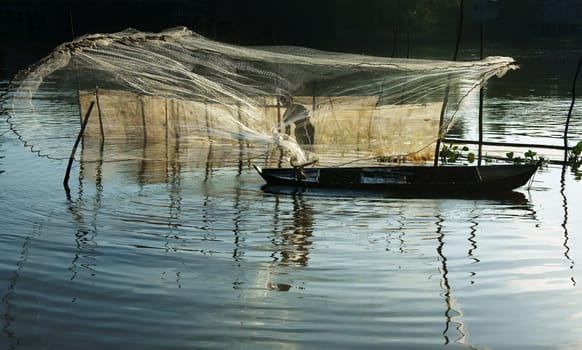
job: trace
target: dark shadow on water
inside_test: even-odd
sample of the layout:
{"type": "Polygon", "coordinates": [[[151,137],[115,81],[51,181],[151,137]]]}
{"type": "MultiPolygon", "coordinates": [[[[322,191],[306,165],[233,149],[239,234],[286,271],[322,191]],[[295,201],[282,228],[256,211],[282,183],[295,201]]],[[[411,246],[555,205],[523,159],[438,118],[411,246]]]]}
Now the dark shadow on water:
{"type": "Polygon", "coordinates": [[[568,199],[566,195],[566,169],[567,165],[563,164],[562,168],[560,182],[560,193],[562,197],[562,206],[564,211],[563,220],[561,226],[563,229],[564,234],[564,238],[563,245],[565,249],[564,254],[565,258],[570,262],[569,269],[572,270],[572,274],[571,279],[573,286],[576,286],[576,281],[573,274],[574,266],[575,266],[573,258],[570,256],[571,252],[570,248],[569,243],[570,238],[568,228],[568,220],[569,216],[568,209],[568,199]]]}
{"type": "Polygon", "coordinates": [[[292,265],[307,266],[309,258],[309,246],[311,243],[310,238],[313,233],[313,226],[314,222],[312,205],[301,195],[296,194],[292,196],[292,207],[291,217],[285,219],[282,226],[274,234],[272,240],[273,246],[280,256],[278,263],[285,265],[292,265]]]}
{"type": "Polygon", "coordinates": [[[97,244],[95,240],[97,233],[97,214],[101,208],[102,192],[103,188],[101,182],[101,178],[102,164],[98,164],[97,168],[96,187],[96,194],[92,202],[84,197],[83,180],[84,167],[81,165],[79,177],[79,190],[75,201],[69,196],[67,202],[69,211],[75,224],[75,239],[76,249],[69,269],[72,274],[70,278],[71,281],[75,280],[81,270],[86,270],[90,273],[94,273],[95,264],[88,261],[93,261],[96,254],[96,250],[97,244]]]}
{"type": "MultiPolygon", "coordinates": [[[[274,206],[273,211],[272,229],[269,238],[269,246],[270,256],[273,261],[264,267],[268,272],[268,279],[260,287],[272,291],[287,292],[294,288],[303,288],[300,286],[296,286],[293,281],[288,278],[286,271],[289,269],[306,267],[309,263],[314,226],[314,210],[312,205],[308,199],[298,194],[291,196],[291,201],[276,196],[273,202],[274,206]],[[290,203],[291,208],[287,208],[290,203]]],[[[238,234],[234,236],[238,240],[238,234]]]]}

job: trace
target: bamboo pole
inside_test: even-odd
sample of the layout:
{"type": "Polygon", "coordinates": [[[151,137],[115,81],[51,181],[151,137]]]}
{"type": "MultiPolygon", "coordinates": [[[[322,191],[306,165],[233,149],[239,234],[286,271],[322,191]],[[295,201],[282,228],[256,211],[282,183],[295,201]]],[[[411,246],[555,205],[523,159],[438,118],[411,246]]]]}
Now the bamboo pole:
{"type": "Polygon", "coordinates": [[[566,162],[568,157],[568,137],[569,125],[575,102],[576,96],[576,86],[578,77],[581,69],[582,63],[582,57],[581,55],[574,77],[572,87],[572,101],[569,110],[566,122],[563,139],[564,139],[564,147],[565,151],[564,156],[564,162],[566,162]]]}
{"type": "MultiPolygon", "coordinates": [[[[483,107],[484,93],[483,86],[481,84],[479,92],[479,104],[478,127],[478,135],[479,139],[478,152],[478,166],[480,166],[482,162],[483,130],[483,107]]],[[[484,23],[483,25],[484,20],[481,20],[480,25],[480,59],[482,60],[484,57],[484,52],[483,48],[484,44],[483,39],[483,35],[484,29],[483,31],[484,23]]]]}
{"type": "Polygon", "coordinates": [[[541,148],[548,149],[565,150],[569,150],[572,148],[567,146],[550,145],[544,144],[522,143],[503,142],[485,141],[479,142],[481,141],[469,140],[458,139],[450,138],[446,138],[442,140],[447,143],[456,144],[477,144],[481,143],[482,145],[489,146],[503,146],[525,148],[541,148]]]}
{"type": "Polygon", "coordinates": [[[63,183],[65,190],[68,196],[70,193],[70,189],[68,185],[69,178],[72,165],[74,158],[76,152],[81,139],[83,137],[84,131],[86,127],[91,113],[95,103],[93,100],[90,105],[85,116],[81,129],[73,146],[70,156],[63,183]]]}
{"type": "Polygon", "coordinates": [[[244,153],[244,137],[243,135],[242,124],[241,107],[240,102],[237,102],[237,110],[238,132],[238,137],[237,135],[239,146],[238,172],[236,176],[240,176],[242,174],[244,153]]]}
{"type": "MultiPolygon", "coordinates": [[[[448,102],[449,86],[448,82],[445,90],[445,94],[439,120],[438,133],[438,137],[436,142],[434,160],[434,167],[438,166],[439,153],[441,145],[441,133],[448,102]]],[[[456,61],[457,59],[460,43],[462,35],[462,31],[464,18],[464,2],[465,1],[461,0],[460,4],[459,17],[459,23],[454,53],[453,57],[453,61],[456,61]]]]}
{"type": "Polygon", "coordinates": [[[104,130],[102,116],[102,111],[100,106],[99,93],[99,87],[96,87],[95,91],[95,95],[97,106],[99,119],[99,123],[101,136],[101,143],[103,147],[104,141],[104,130]]]}

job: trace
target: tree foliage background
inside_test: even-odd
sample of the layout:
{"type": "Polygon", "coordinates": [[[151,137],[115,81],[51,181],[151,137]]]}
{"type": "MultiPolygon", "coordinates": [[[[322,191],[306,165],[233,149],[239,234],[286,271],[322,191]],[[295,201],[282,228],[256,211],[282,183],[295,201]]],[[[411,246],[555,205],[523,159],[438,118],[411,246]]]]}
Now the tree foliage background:
{"type": "MultiPolygon", "coordinates": [[[[404,57],[410,46],[414,48],[425,47],[449,49],[454,46],[460,15],[460,0],[292,0],[286,2],[267,0],[34,0],[2,0],[0,11],[0,68],[4,72],[10,64],[3,53],[19,50],[25,52],[35,45],[47,52],[57,45],[74,37],[88,33],[119,31],[130,27],[146,31],[157,31],[176,26],[186,26],[213,39],[243,45],[298,45],[328,50],[404,57]],[[21,50],[24,44],[27,50],[21,50]]],[[[582,46],[582,21],[573,31],[572,26],[547,26],[543,21],[544,5],[578,4],[582,10],[582,0],[464,0],[463,45],[475,47],[479,36],[479,24],[469,15],[473,1],[492,1],[499,5],[499,15],[495,20],[485,23],[487,44],[516,48],[527,46],[558,46],[564,44],[582,46]]],[[[21,65],[25,66],[32,61],[24,58],[21,65]]]]}

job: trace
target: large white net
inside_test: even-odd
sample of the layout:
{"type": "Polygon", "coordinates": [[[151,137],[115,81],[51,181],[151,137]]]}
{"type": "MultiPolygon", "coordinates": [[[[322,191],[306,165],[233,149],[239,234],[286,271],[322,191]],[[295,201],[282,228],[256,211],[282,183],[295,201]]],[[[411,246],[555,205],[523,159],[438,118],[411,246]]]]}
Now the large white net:
{"type": "Polygon", "coordinates": [[[14,78],[8,95],[3,102],[13,129],[34,150],[55,158],[66,158],[84,117],[91,103],[95,103],[84,134],[84,143],[111,144],[139,140],[150,143],[191,142],[229,144],[252,150],[246,156],[257,156],[257,150],[284,150],[283,154],[302,162],[314,157],[331,164],[378,157],[405,157],[424,161],[434,156],[432,145],[446,131],[463,111],[463,104],[489,78],[515,68],[513,58],[491,57],[479,61],[463,62],[385,58],[327,52],[295,47],[242,47],[213,41],[181,27],[154,34],[128,30],[117,33],[88,35],[57,47],[51,54],[14,78]]]}

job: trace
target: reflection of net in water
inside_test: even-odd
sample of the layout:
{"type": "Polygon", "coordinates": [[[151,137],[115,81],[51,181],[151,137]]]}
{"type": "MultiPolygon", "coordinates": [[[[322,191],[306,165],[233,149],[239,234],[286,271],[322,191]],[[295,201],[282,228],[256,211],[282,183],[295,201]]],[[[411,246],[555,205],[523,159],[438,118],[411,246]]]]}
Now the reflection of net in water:
{"type": "Polygon", "coordinates": [[[138,139],[148,142],[174,142],[178,139],[193,139],[224,143],[283,147],[290,156],[306,159],[300,146],[313,152],[322,160],[337,161],[339,149],[343,161],[382,155],[389,156],[409,155],[417,159],[429,159],[434,151],[428,147],[450,127],[467,97],[491,76],[503,74],[514,67],[512,58],[497,57],[471,62],[396,59],[324,52],[302,48],[286,47],[249,48],[224,44],[209,40],[182,28],[155,34],[127,30],[119,33],[89,35],[59,46],[52,54],[18,76],[11,87],[11,104],[7,104],[12,125],[25,141],[44,153],[56,157],[65,158],[79,126],[77,121],[71,123],[70,115],[84,115],[90,103],[95,100],[97,106],[91,114],[85,137],[110,143],[138,139]],[[445,111],[443,125],[439,132],[440,111],[445,111]],[[55,105],[63,110],[55,113],[55,105]]]}

